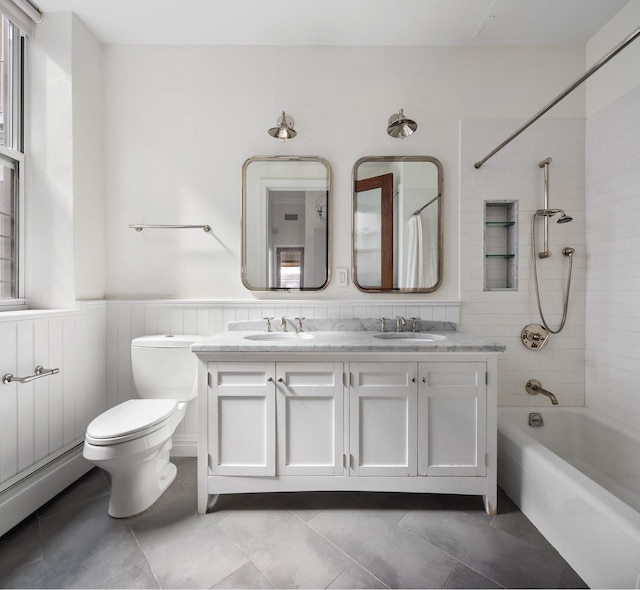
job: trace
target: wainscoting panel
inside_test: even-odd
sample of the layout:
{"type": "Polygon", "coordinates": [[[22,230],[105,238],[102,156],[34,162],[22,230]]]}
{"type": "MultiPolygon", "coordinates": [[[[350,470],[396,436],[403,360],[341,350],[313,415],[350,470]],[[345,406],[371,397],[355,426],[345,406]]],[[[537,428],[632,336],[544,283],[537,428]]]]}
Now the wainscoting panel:
{"type": "Polygon", "coordinates": [[[85,431],[90,420],[107,408],[105,360],[106,350],[105,302],[81,303],[78,310],[10,312],[0,314],[0,378],[8,373],[18,377],[33,375],[38,364],[47,369],[59,368],[59,373],[24,383],[15,381],[5,384],[0,382],[0,535],[5,532],[69,485],[92,466],[81,455],[85,431]]]}

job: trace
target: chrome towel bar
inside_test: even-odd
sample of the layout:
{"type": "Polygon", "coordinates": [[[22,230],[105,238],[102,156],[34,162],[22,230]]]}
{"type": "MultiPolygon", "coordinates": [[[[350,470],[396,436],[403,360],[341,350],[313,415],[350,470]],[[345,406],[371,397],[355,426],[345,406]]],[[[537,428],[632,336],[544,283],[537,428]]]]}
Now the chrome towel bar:
{"type": "Polygon", "coordinates": [[[5,374],[2,379],[2,384],[8,384],[13,382],[26,383],[30,382],[37,379],[59,373],[61,369],[57,368],[51,369],[46,369],[41,365],[35,366],[34,374],[24,377],[17,377],[10,373],[5,374]]]}
{"type": "Polygon", "coordinates": [[[146,224],[130,224],[129,228],[135,229],[136,231],[140,232],[144,229],[202,229],[205,233],[209,233],[211,229],[209,225],[168,225],[146,224]]]}

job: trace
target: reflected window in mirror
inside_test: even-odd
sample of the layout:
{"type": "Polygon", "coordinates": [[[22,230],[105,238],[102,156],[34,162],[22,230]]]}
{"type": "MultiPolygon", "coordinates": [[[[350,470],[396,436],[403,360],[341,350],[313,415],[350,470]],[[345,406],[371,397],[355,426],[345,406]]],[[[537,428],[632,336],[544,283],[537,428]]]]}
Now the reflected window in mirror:
{"type": "Polygon", "coordinates": [[[442,278],[442,200],[443,172],[441,162],[429,156],[410,156],[388,157],[363,157],[355,163],[353,174],[353,258],[353,281],[361,291],[386,292],[433,292],[440,286],[442,278]]]}
{"type": "Polygon", "coordinates": [[[318,157],[287,157],[254,157],[247,160],[243,167],[242,262],[242,282],[248,289],[257,291],[280,290],[302,291],[323,289],[328,281],[329,239],[330,168],[327,161],[318,157]]]}

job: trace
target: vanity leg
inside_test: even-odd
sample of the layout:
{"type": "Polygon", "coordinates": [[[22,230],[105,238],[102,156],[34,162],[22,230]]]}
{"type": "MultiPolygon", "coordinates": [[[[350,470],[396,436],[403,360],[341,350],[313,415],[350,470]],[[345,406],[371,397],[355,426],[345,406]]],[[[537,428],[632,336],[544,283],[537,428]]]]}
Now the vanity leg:
{"type": "Polygon", "coordinates": [[[213,510],[218,501],[218,500],[220,496],[219,494],[213,494],[208,496],[207,509],[208,512],[213,510]]]}
{"type": "Polygon", "coordinates": [[[497,507],[497,494],[483,495],[483,500],[485,508],[486,513],[489,515],[494,516],[498,514],[497,507]]]}

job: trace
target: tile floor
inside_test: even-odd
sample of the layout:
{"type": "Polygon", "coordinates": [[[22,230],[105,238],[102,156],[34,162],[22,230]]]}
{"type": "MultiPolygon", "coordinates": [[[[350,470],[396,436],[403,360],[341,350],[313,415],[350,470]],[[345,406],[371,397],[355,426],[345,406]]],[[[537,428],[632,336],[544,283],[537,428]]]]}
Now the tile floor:
{"type": "Polygon", "coordinates": [[[198,516],[196,509],[196,459],[178,458],[178,480],[151,509],[136,517],[117,521],[107,516],[109,483],[102,471],[95,469],[0,539],[0,588],[422,588],[585,588],[584,583],[504,494],[500,495],[499,516],[487,517],[479,497],[374,493],[287,493],[222,496],[214,512],[198,516]]]}

